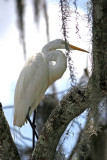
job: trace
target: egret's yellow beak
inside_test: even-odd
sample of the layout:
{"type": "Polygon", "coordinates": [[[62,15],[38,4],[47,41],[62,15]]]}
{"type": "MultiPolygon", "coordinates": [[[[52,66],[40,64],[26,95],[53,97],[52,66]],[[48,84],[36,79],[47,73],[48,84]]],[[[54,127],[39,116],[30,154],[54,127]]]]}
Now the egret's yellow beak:
{"type": "Polygon", "coordinates": [[[85,50],[78,47],[74,46],[70,44],[68,44],[69,48],[72,50],[76,50],[89,53],[89,52],[85,50]]]}

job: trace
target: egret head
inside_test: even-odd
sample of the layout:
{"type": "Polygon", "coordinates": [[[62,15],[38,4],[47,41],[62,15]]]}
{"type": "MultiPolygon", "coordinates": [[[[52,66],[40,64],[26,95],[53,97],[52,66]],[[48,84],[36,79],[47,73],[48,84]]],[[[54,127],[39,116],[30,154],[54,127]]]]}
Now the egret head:
{"type": "MultiPolygon", "coordinates": [[[[55,39],[57,40],[54,40],[56,44],[57,47],[59,44],[59,49],[65,49],[66,48],[66,44],[67,46],[70,50],[76,50],[89,53],[89,52],[85,50],[80,48],[68,43],[63,40],[59,39],[55,39]]],[[[56,49],[57,49],[57,48],[56,47],[56,49]]]]}
{"type": "Polygon", "coordinates": [[[65,42],[65,41],[61,39],[57,39],[52,41],[51,41],[42,48],[42,52],[45,53],[46,53],[53,50],[60,49],[64,49],[67,47],[64,45],[67,45],[70,50],[76,50],[84,52],[88,52],[87,53],[89,52],[85,50],[70,44],[65,42]]]}

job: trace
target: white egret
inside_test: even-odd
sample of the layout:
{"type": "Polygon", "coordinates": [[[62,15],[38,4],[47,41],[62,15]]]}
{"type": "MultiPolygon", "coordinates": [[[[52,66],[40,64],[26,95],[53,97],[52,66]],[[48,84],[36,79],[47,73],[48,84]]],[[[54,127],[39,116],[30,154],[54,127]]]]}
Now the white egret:
{"type": "MultiPolygon", "coordinates": [[[[14,109],[15,107],[14,114],[14,125],[21,127],[25,122],[26,121],[26,117],[29,110],[29,115],[36,109],[39,103],[48,87],[54,83],[57,79],[61,78],[66,69],[67,65],[67,59],[63,52],[57,49],[65,49],[65,41],[64,41],[60,39],[57,39],[50,42],[46,45],[43,48],[41,53],[37,53],[28,60],[25,65],[21,72],[18,80],[16,85],[14,101],[14,109]],[[55,63],[52,62],[54,61],[55,63]]],[[[69,44],[68,45],[69,49],[73,50],[77,50],[85,52],[87,52],[87,51],[69,44]]]]}

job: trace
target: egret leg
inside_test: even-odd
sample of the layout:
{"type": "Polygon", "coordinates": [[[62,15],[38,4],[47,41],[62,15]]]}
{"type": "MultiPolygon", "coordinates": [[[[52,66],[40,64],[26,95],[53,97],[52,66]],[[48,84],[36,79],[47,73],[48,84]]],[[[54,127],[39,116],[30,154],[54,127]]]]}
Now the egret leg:
{"type": "Polygon", "coordinates": [[[33,149],[35,145],[35,135],[38,141],[38,135],[36,131],[35,119],[36,115],[36,109],[34,112],[33,123],[31,120],[29,116],[29,112],[31,107],[29,107],[28,113],[26,117],[30,124],[33,131],[33,149]]]}
{"type": "MultiPolygon", "coordinates": [[[[35,130],[33,130],[32,135],[33,133],[32,137],[33,135],[33,149],[35,146],[35,132],[34,131],[36,131],[36,126],[35,122],[36,118],[36,108],[34,111],[33,118],[33,122],[32,122],[35,127],[35,130]]],[[[38,139],[38,135],[36,135],[37,140],[38,139]]],[[[36,132],[36,134],[37,134],[37,133],[36,132]]]]}

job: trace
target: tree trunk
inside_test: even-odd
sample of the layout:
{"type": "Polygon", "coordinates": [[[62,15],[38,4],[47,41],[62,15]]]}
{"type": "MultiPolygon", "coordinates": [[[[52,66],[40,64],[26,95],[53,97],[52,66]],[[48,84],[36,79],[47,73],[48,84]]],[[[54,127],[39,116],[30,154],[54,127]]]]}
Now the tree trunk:
{"type": "Polygon", "coordinates": [[[93,18],[93,25],[92,29],[93,35],[93,67],[93,81],[95,85],[96,80],[99,86],[103,91],[103,92],[107,93],[106,90],[107,92],[107,0],[92,0],[93,4],[93,10],[92,14],[93,18]]]}

